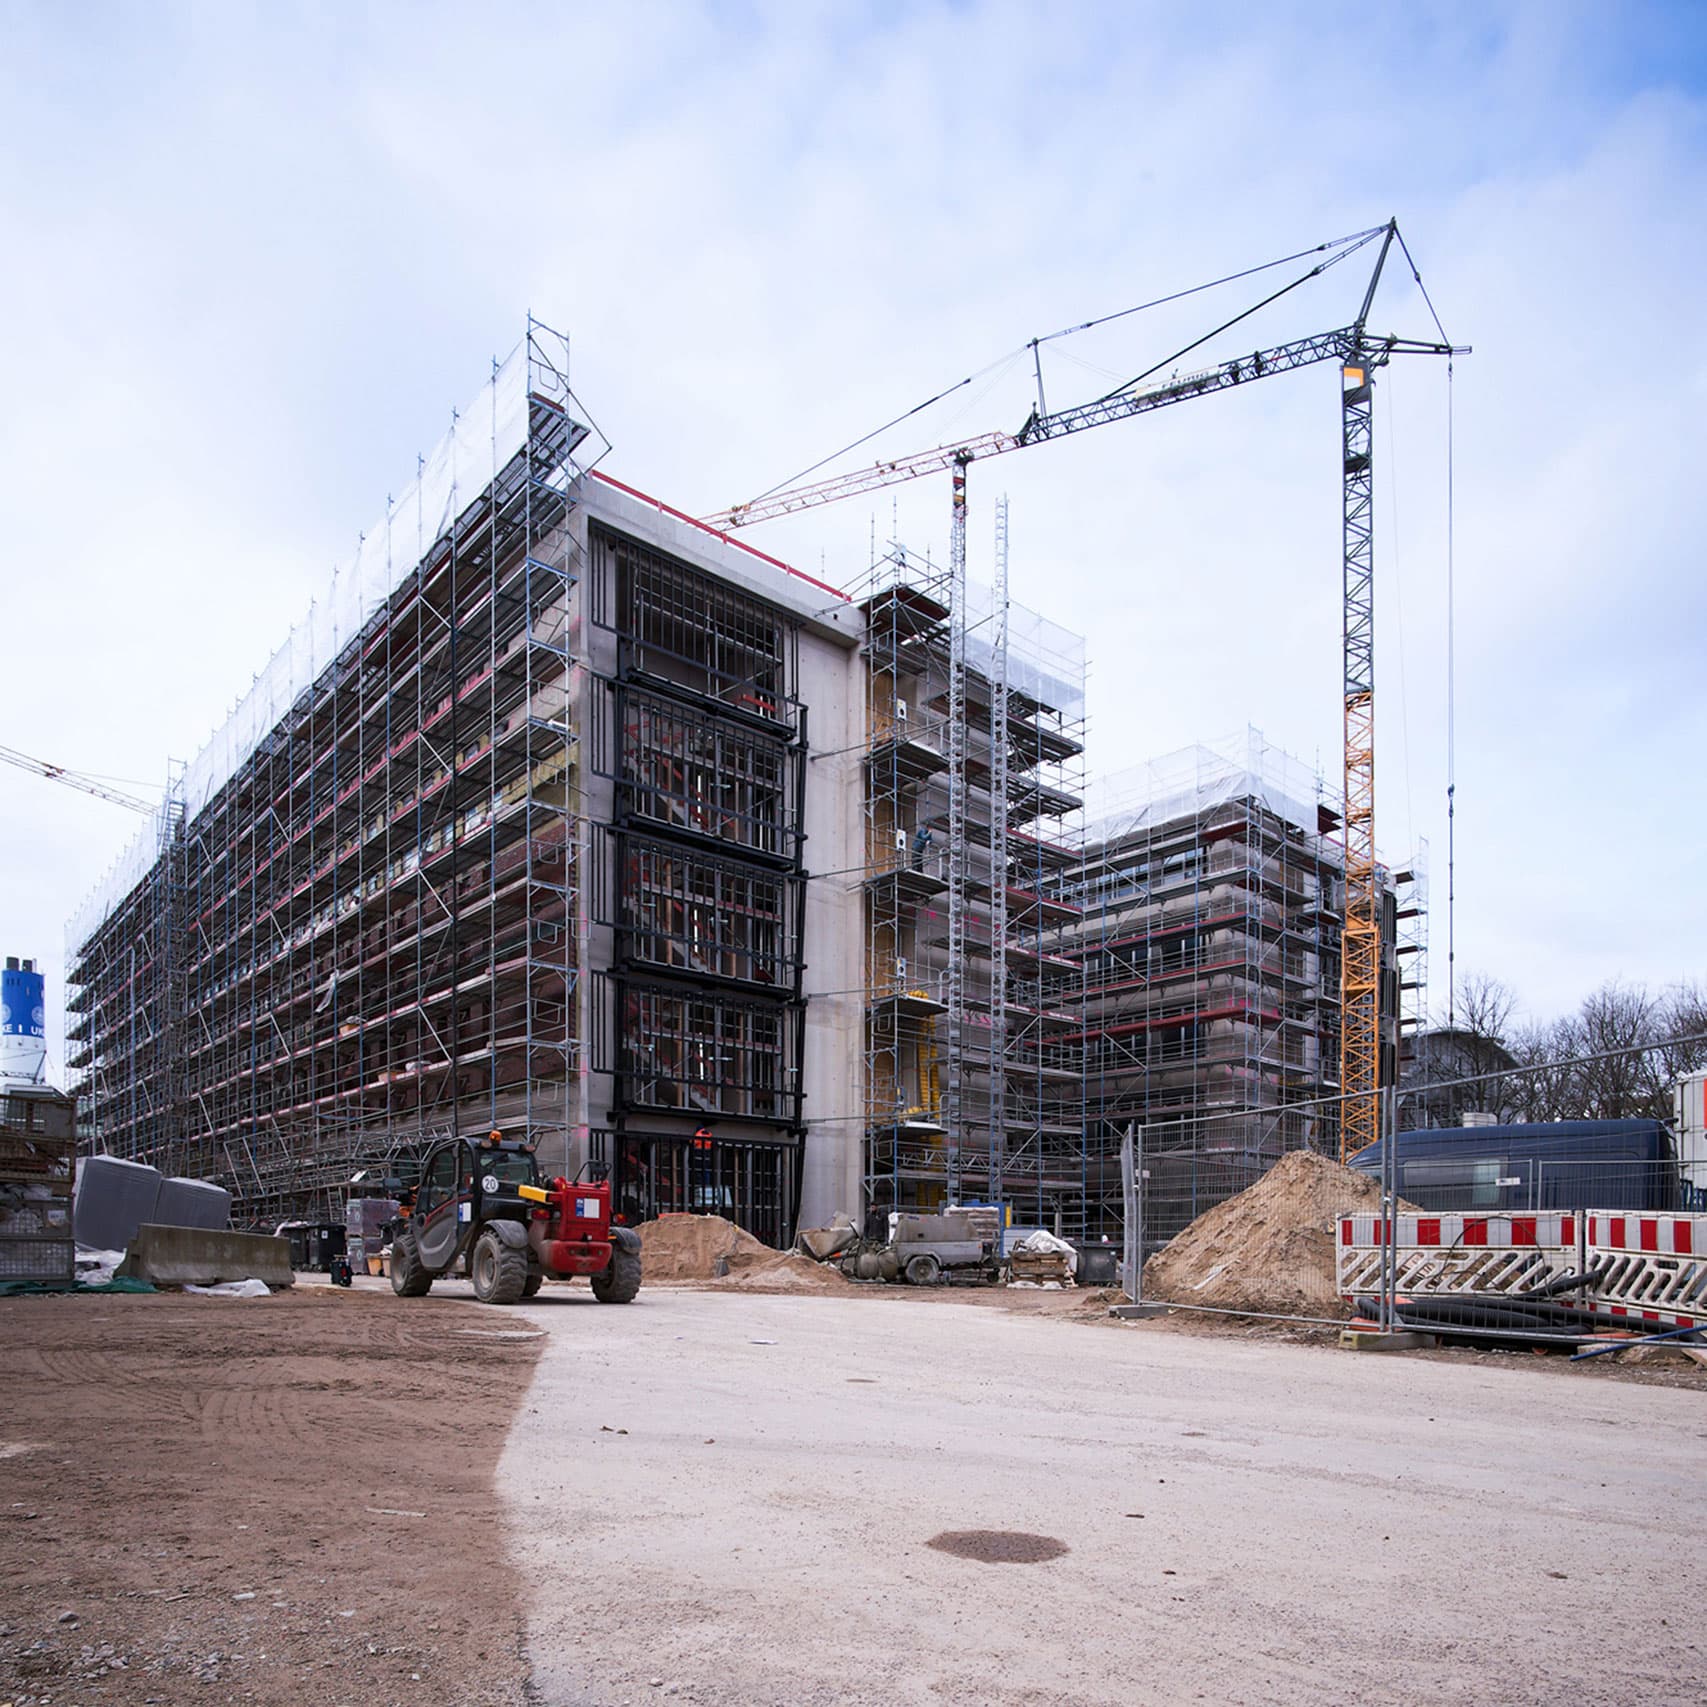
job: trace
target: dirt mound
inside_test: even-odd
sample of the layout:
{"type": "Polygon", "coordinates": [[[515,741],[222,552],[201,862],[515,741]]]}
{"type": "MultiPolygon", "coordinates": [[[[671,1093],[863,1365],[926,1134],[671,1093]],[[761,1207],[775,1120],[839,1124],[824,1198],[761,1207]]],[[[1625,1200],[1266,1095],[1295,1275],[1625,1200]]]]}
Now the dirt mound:
{"type": "Polygon", "coordinates": [[[724,1218],[713,1215],[668,1214],[637,1228],[642,1242],[642,1269],[647,1281],[714,1279],[723,1263],[737,1257],[780,1256],[755,1237],[724,1218]]]}
{"type": "Polygon", "coordinates": [[[716,1283],[720,1286],[753,1291],[819,1292],[849,1290],[854,1284],[833,1267],[821,1264],[803,1253],[793,1251],[779,1252],[767,1250],[757,1253],[740,1253],[728,1258],[728,1274],[716,1283]]]}
{"type": "Polygon", "coordinates": [[[1376,1212],[1381,1196],[1376,1179],[1310,1151],[1289,1152],[1255,1185],[1204,1213],[1144,1265],[1144,1294],[1147,1299],[1237,1309],[1342,1317],[1350,1314],[1336,1294],[1334,1220],[1343,1213],[1376,1212]]]}

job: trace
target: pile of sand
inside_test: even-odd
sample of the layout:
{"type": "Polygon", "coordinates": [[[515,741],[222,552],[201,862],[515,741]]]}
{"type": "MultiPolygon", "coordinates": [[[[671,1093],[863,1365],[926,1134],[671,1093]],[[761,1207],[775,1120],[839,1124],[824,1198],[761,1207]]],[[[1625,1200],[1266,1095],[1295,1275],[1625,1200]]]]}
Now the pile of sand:
{"type": "Polygon", "coordinates": [[[717,1275],[722,1265],[734,1257],[775,1256],[779,1254],[749,1233],[724,1218],[714,1215],[668,1214],[637,1227],[642,1243],[642,1271],[646,1281],[709,1280],[717,1275]]]}
{"type": "Polygon", "coordinates": [[[703,1281],[750,1291],[838,1291],[852,1285],[839,1271],[794,1251],[776,1251],[725,1218],[712,1215],[670,1214],[640,1226],[643,1276],[646,1282],[703,1281]]]}
{"type": "MultiPolygon", "coordinates": [[[[1335,1289],[1335,1222],[1340,1214],[1378,1212],[1381,1186],[1374,1178],[1311,1151],[1289,1152],[1255,1185],[1204,1213],[1145,1263],[1143,1290],[1146,1299],[1217,1307],[1344,1318],[1350,1315],[1335,1289]]],[[[1414,1212],[1414,1206],[1401,1204],[1402,1212],[1414,1212]]]]}
{"type": "Polygon", "coordinates": [[[740,1253],[728,1258],[728,1275],[717,1282],[718,1286],[754,1291],[799,1292],[843,1291],[854,1286],[835,1266],[821,1264],[803,1253],[795,1251],[778,1252],[766,1249],[759,1253],[740,1253]]]}

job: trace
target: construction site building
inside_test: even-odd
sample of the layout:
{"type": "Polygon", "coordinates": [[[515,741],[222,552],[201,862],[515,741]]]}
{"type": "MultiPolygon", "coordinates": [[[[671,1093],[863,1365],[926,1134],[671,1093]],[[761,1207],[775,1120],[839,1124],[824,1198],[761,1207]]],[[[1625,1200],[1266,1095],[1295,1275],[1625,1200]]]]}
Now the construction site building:
{"type": "Polygon", "coordinates": [[[1062,876],[1078,865],[1084,784],[1085,642],[1005,598],[1005,506],[997,507],[998,591],[967,582],[958,597],[949,569],[895,548],[876,565],[859,593],[866,624],[867,714],[865,765],[866,848],[865,1205],[873,1215],[958,1204],[997,1205],[1007,1222],[1083,1235],[1087,1194],[1083,969],[1059,947],[1080,919],[1079,907],[1059,894],[1062,876]]]}
{"type": "MultiPolygon", "coordinates": [[[[1083,1036],[1093,1151],[1105,1153],[1132,1131],[1143,1171],[1145,1248],[1164,1242],[1206,1209],[1252,1184],[1285,1152],[1302,1147],[1337,1154],[1340,1141],[1340,943],[1345,895],[1339,806],[1306,768],[1250,732],[1221,746],[1194,746],[1111,778],[1100,790],[1082,859],[1062,888],[1083,913],[1066,955],[1083,968],[1087,1021],[1083,1036]]],[[[1412,944],[1421,915],[1411,873],[1383,871],[1382,1084],[1395,1084],[1404,1030],[1404,982],[1417,987],[1423,971],[1412,944]]],[[[1119,1198],[1105,1194],[1088,1212],[1105,1229],[1120,1223],[1119,1198]]]]}
{"type": "MultiPolygon", "coordinates": [[[[1292,1147],[1337,1147],[1339,933],[1344,863],[1324,792],[1257,739],[1231,757],[1195,750],[1116,784],[1086,837],[1084,641],[1008,600],[1006,503],[997,505],[992,585],[895,546],[843,592],[614,481],[595,466],[603,444],[569,389],[565,341],[535,322],[279,652],[70,927],[67,1050],[88,1147],[226,1185],[250,1224],[338,1217],[353,1184],[379,1182],[440,1135],[495,1128],[535,1143],[548,1172],[608,1167],[620,1213],[719,1212],[775,1244],[836,1214],[995,1204],[1005,1222],[1092,1238],[1121,1226],[1119,1140],[1141,1126],[1152,1180],[1146,1221],[1163,1237],[1292,1147]]],[[[1385,1011],[1396,1016],[1404,931],[1422,916],[1389,878],[1385,1011]]]]}
{"type": "Polygon", "coordinates": [[[451,1131],[494,1128],[535,1142],[548,1173],[605,1164],[632,1219],[672,1209],[720,1210],[773,1241],[789,1236],[802,1208],[824,1215],[857,1199],[860,1000],[844,973],[861,955],[858,915],[811,895],[805,854],[839,874],[859,866],[860,617],[845,597],[592,471],[596,439],[569,390],[563,339],[536,323],[483,389],[204,752],[177,776],[162,811],[71,925],[67,1053],[95,1147],[178,1174],[222,1179],[250,1222],[336,1214],[351,1184],[451,1131]]]}

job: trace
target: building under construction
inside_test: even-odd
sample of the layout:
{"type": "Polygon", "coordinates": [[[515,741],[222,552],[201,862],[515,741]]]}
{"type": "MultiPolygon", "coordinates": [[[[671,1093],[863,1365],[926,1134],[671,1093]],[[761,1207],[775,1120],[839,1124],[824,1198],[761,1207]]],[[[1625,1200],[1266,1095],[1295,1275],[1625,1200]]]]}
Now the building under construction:
{"type": "MultiPolygon", "coordinates": [[[[1340,1012],[1345,860],[1338,805],[1306,769],[1252,732],[1218,748],[1195,746],[1108,781],[1080,863],[1063,886],[1082,914],[1067,954],[1083,969],[1087,1022],[1082,1034],[1093,1149],[1107,1149],[1131,1129],[1142,1151],[1147,1246],[1165,1241],[1205,1209],[1252,1184],[1283,1152],[1306,1147],[1337,1155],[1341,1143],[1340,1012]]],[[[1413,872],[1382,869],[1381,1083],[1391,1084],[1423,990],[1421,884],[1413,872]]]]}
{"type": "Polygon", "coordinates": [[[1007,599],[1006,507],[998,505],[991,588],[967,582],[963,548],[945,565],[893,547],[846,594],[623,486],[594,468],[601,442],[569,390],[564,341],[535,322],[200,756],[71,927],[68,1047],[85,1129],[98,1149],[226,1184],[251,1223],[335,1213],[356,1176],[376,1178],[444,1133],[495,1128],[533,1140],[550,1172],[606,1165],[630,1221],[674,1210],[721,1212],[774,1243],[836,1212],[1000,1202],[1014,1221],[1092,1237],[1119,1227],[1118,1139],[1129,1124],[1181,1157],[1176,1219],[1244,1184],[1284,1147],[1336,1147],[1338,885],[1332,818],[1316,796],[1278,791],[1247,765],[1149,788],[1142,806],[1085,838],[1085,643],[1007,599]]]}
{"type": "Polygon", "coordinates": [[[552,1172],[606,1162],[630,1215],[717,1208],[775,1240],[794,1225],[809,1164],[832,1207],[855,1201],[858,998],[834,985],[859,954],[859,923],[843,908],[807,905],[805,846],[838,872],[857,865],[858,823],[842,806],[858,756],[809,768],[807,705],[830,752],[856,755],[861,704],[858,617],[848,600],[595,474],[583,453],[597,443],[569,392],[564,341],[536,324],[494,376],[268,669],[71,928],[68,1058],[98,1147],[229,1185],[250,1220],[333,1212],[353,1179],[450,1131],[496,1127],[532,1138],[552,1172]],[[844,1143],[803,1152],[809,1112],[844,1143]],[[814,1000],[808,958],[828,981],[814,1000]]]}
{"type": "Polygon", "coordinates": [[[1058,950],[1081,913],[1060,894],[1061,878],[1077,864],[1083,799],[1085,654],[1083,641],[1006,599],[1006,506],[997,506],[996,590],[966,584],[957,593],[950,570],[893,550],[872,572],[859,603],[866,620],[867,722],[864,789],[866,854],[865,1206],[873,1212],[974,1202],[1005,1205],[1013,1220],[1083,1234],[1087,1201],[1083,966],[1058,950]]]}

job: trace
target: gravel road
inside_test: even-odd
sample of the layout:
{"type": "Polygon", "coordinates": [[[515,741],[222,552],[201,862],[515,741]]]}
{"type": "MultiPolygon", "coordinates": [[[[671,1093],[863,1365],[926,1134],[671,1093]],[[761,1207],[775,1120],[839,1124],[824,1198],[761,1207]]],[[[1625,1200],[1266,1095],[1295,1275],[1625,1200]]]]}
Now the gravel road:
{"type": "Polygon", "coordinates": [[[498,1464],[515,1556],[533,1585],[526,1615],[535,1700],[547,1707],[666,1699],[725,1704],[1311,1703],[1475,1699],[1487,1703],[1695,1703],[1701,1700],[1705,1404],[1700,1392],[1502,1368],[1049,1320],[967,1304],[653,1290],[628,1309],[598,1309],[583,1292],[548,1293],[524,1312],[549,1333],[536,1378],[498,1464]]]}

